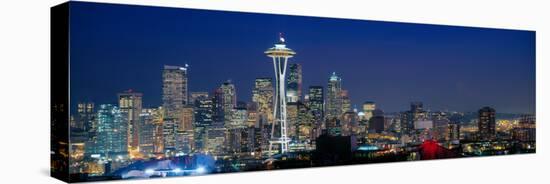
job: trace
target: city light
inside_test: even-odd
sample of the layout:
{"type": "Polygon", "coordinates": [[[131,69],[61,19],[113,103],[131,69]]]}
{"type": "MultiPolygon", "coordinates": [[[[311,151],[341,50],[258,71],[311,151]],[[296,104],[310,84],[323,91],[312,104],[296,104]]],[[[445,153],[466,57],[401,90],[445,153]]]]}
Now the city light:
{"type": "Polygon", "coordinates": [[[155,172],[155,170],[151,169],[146,169],[145,172],[147,175],[153,175],[155,172]]]}
{"type": "MultiPolygon", "coordinates": [[[[201,64],[191,66],[181,63],[151,69],[150,73],[159,73],[155,78],[142,81],[154,89],[142,89],[129,83],[124,86],[140,89],[143,93],[132,90],[118,92],[106,90],[100,94],[113,94],[108,99],[118,96],[118,103],[102,100],[83,102],[73,107],[79,113],[71,114],[71,142],[70,153],[72,174],[86,173],[86,179],[97,177],[120,177],[120,173],[125,173],[122,178],[143,177],[163,177],[217,173],[339,165],[343,163],[376,163],[401,161],[469,157],[487,155],[535,153],[535,114],[497,113],[496,107],[468,106],[477,108],[462,111],[432,110],[445,106],[453,107],[444,101],[427,104],[419,101],[411,102],[399,100],[412,98],[407,89],[386,95],[397,95],[391,100],[406,105],[395,107],[383,100],[373,102],[380,96],[363,92],[356,87],[370,85],[373,80],[366,75],[359,80],[352,78],[356,74],[347,70],[344,61],[337,62],[331,67],[320,70],[306,60],[313,54],[320,55],[325,53],[309,53],[309,48],[296,48],[304,56],[295,62],[293,58],[298,53],[286,46],[286,41],[281,34],[275,44],[263,52],[263,56],[256,52],[248,54],[262,56],[255,64],[264,68],[227,68],[247,76],[245,81],[242,77],[235,78],[224,72],[217,75],[201,64]],[[150,105],[142,100],[143,95],[153,91],[159,91],[163,93],[146,97],[159,101],[150,105]],[[315,74],[302,72],[302,66],[304,71],[319,71],[315,74]],[[314,82],[315,86],[301,86],[314,82]],[[263,70],[272,67],[269,73],[263,70]],[[190,91],[200,87],[200,91],[190,91]],[[250,95],[243,97],[243,93],[250,95]]],[[[413,75],[407,84],[415,84],[413,75]]],[[[52,154],[66,154],[63,152],[52,152],[52,154]]],[[[121,70],[119,76],[127,75],[121,70]]],[[[297,44],[293,48],[305,45],[297,44]]],[[[401,85],[396,81],[395,87],[401,85]]],[[[322,65],[333,65],[329,62],[322,65]]]]}
{"type": "Polygon", "coordinates": [[[197,174],[205,174],[207,171],[205,167],[203,166],[198,166],[195,171],[197,174]]]}

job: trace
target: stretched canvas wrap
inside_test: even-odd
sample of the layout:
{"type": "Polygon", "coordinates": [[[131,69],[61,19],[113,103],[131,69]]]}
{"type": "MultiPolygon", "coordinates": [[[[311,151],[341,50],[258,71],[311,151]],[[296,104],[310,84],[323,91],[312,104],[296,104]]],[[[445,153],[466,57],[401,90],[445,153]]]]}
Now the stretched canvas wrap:
{"type": "Polygon", "coordinates": [[[528,31],[297,16],[81,2],[68,2],[51,8],[51,175],[66,182],[76,182],[166,177],[329,166],[536,153],[535,92],[535,31],[528,31]]]}

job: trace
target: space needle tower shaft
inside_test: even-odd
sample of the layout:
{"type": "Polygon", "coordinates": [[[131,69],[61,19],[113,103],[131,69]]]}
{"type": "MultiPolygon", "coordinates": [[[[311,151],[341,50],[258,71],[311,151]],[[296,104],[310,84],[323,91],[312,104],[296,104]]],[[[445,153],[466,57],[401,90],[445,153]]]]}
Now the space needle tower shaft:
{"type": "Polygon", "coordinates": [[[272,148],[277,145],[280,145],[279,150],[281,154],[288,152],[288,145],[290,141],[287,132],[288,128],[287,127],[286,96],[285,81],[287,63],[289,58],[293,57],[296,53],[291,49],[286,47],[285,40],[280,33],[279,38],[279,42],[273,47],[264,52],[268,57],[272,58],[275,75],[275,86],[274,107],[273,109],[274,121],[272,124],[271,138],[269,148],[269,154],[272,155],[272,148]],[[277,136],[275,133],[276,126],[279,126],[280,130],[279,134],[277,136]]]}

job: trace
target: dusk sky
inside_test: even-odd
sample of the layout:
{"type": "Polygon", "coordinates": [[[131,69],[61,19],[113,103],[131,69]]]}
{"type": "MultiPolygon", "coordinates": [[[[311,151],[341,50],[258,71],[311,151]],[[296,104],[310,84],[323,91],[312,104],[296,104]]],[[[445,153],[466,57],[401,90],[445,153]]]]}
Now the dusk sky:
{"type": "Polygon", "coordinates": [[[335,72],[342,77],[344,89],[348,90],[353,104],[359,108],[364,101],[375,101],[378,107],[387,112],[396,112],[408,110],[410,101],[422,101],[426,109],[473,112],[484,106],[491,106],[498,112],[535,113],[535,31],[522,31],[369,21],[215,11],[87,3],[73,2],[71,7],[70,26],[71,102],[91,101],[97,104],[117,102],[117,93],[130,89],[143,93],[144,107],[155,107],[161,105],[163,65],[189,65],[189,91],[212,91],[229,78],[235,83],[239,101],[250,102],[255,77],[274,77],[273,65],[263,52],[277,42],[279,32],[283,33],[289,47],[298,53],[289,62],[303,64],[303,94],[312,85],[326,86],[330,73],[335,72]]]}

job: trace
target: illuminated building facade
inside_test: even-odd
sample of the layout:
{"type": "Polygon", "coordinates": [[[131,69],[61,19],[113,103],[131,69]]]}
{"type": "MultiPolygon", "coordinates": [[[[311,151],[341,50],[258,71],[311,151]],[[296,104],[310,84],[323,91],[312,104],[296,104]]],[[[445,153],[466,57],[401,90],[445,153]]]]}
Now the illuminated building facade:
{"type": "Polygon", "coordinates": [[[96,153],[109,158],[113,158],[116,156],[122,155],[126,156],[128,151],[128,146],[127,141],[128,137],[127,130],[128,130],[126,117],[122,113],[120,109],[116,106],[111,104],[101,104],[97,115],[98,127],[97,134],[96,153]]]}
{"type": "Polygon", "coordinates": [[[213,155],[217,155],[216,156],[225,154],[228,147],[226,144],[226,134],[227,130],[223,124],[222,122],[213,122],[211,125],[207,126],[206,131],[205,139],[206,143],[206,152],[213,155]]]}
{"type": "Polygon", "coordinates": [[[223,120],[224,124],[229,124],[232,120],[232,112],[235,107],[236,107],[237,97],[236,93],[235,86],[231,81],[232,80],[228,80],[221,85],[219,89],[221,90],[221,107],[223,110],[223,120]]]}
{"type": "Polygon", "coordinates": [[[185,67],[165,65],[163,71],[163,91],[162,95],[163,107],[166,114],[165,114],[163,126],[164,152],[168,155],[173,155],[176,151],[178,126],[181,120],[180,117],[181,110],[188,102],[188,66],[186,65],[185,67]]]}
{"type": "Polygon", "coordinates": [[[273,118],[274,96],[274,89],[272,83],[272,78],[256,78],[255,80],[252,99],[253,103],[255,103],[257,107],[256,108],[260,119],[264,119],[263,120],[268,122],[272,122],[273,118]]]}
{"type": "Polygon", "coordinates": [[[155,140],[156,126],[155,122],[154,113],[155,109],[153,109],[143,108],[140,114],[140,127],[139,146],[139,150],[143,155],[147,155],[148,156],[153,155],[154,152],[155,154],[155,140]]]}
{"type": "Polygon", "coordinates": [[[373,111],[373,116],[369,121],[369,125],[368,127],[369,133],[381,133],[384,131],[384,127],[385,119],[383,110],[377,109],[373,111]]]}
{"type": "Polygon", "coordinates": [[[195,100],[201,97],[208,96],[209,96],[209,93],[205,91],[200,91],[198,92],[190,92],[189,94],[189,98],[188,105],[189,105],[193,106],[195,101],[197,101],[195,100]]]}
{"type": "Polygon", "coordinates": [[[308,105],[312,113],[315,117],[318,120],[322,120],[324,117],[324,88],[321,86],[311,86],[309,87],[308,96],[308,105]]]}
{"type": "Polygon", "coordinates": [[[178,128],[176,134],[176,152],[182,154],[187,154],[191,153],[194,148],[194,125],[193,127],[194,119],[194,110],[192,106],[188,105],[185,105],[181,110],[180,114],[180,118],[178,128]]]}
{"type": "Polygon", "coordinates": [[[206,134],[207,128],[213,124],[213,102],[211,98],[202,96],[197,98],[194,104],[194,134],[195,146],[195,150],[199,152],[205,150],[206,143],[205,138],[206,140],[206,134]]]}
{"type": "Polygon", "coordinates": [[[85,131],[89,131],[95,129],[95,124],[94,120],[96,115],[95,112],[94,103],[88,102],[77,103],[77,114],[73,128],[77,128],[82,129],[85,131]]]}
{"type": "Polygon", "coordinates": [[[376,106],[375,102],[369,101],[365,102],[364,101],[362,108],[364,115],[364,119],[368,121],[372,116],[373,118],[373,112],[376,108],[376,106]]]}
{"type": "Polygon", "coordinates": [[[342,106],[341,112],[342,114],[347,112],[352,111],[351,104],[351,102],[348,90],[341,90],[339,99],[340,98],[342,102],[342,106]]]}
{"type": "Polygon", "coordinates": [[[343,112],[343,108],[342,87],[342,79],[333,72],[328,81],[327,90],[326,111],[325,115],[326,113],[327,118],[331,119],[332,118],[339,118],[339,117],[343,112]]]}
{"type": "Polygon", "coordinates": [[[302,67],[300,64],[296,63],[292,63],[290,64],[289,65],[289,75],[287,81],[287,90],[286,92],[287,102],[296,102],[302,99],[302,67]]]}
{"type": "Polygon", "coordinates": [[[421,102],[411,102],[410,106],[410,110],[403,113],[401,117],[401,133],[412,137],[417,137],[417,133],[416,129],[422,129],[414,126],[416,125],[423,124],[418,122],[423,121],[425,121],[429,119],[428,114],[425,110],[424,112],[423,103],[421,102]]]}
{"type": "Polygon", "coordinates": [[[177,66],[173,66],[165,65],[163,72],[163,94],[162,98],[163,102],[163,106],[166,110],[166,113],[170,115],[175,114],[178,109],[182,107],[188,103],[188,70],[187,66],[183,67],[177,66]]]}
{"type": "Polygon", "coordinates": [[[342,131],[342,135],[344,136],[348,136],[356,133],[358,126],[358,116],[356,112],[352,111],[348,111],[343,114],[341,119],[342,131]]]}
{"type": "Polygon", "coordinates": [[[479,140],[490,141],[490,140],[494,140],[496,135],[495,127],[496,123],[495,119],[496,114],[495,109],[494,109],[490,107],[484,107],[478,111],[478,132],[479,140]]]}
{"type": "Polygon", "coordinates": [[[118,94],[118,102],[121,113],[126,117],[128,129],[128,145],[131,150],[137,150],[139,146],[140,126],[140,114],[142,111],[142,94],[134,91],[131,89],[118,94]]]}
{"type": "Polygon", "coordinates": [[[515,140],[522,142],[535,142],[536,140],[536,116],[531,114],[521,115],[518,125],[514,128],[512,130],[512,138],[515,140]]]}

